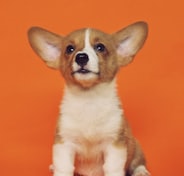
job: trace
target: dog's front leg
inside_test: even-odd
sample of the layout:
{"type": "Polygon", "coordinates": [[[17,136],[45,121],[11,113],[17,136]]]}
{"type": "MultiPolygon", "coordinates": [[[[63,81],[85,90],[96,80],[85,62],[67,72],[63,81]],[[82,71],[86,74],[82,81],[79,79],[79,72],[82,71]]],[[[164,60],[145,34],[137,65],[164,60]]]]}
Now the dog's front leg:
{"type": "Polygon", "coordinates": [[[75,153],[74,149],[70,143],[64,142],[66,143],[58,143],[54,144],[53,149],[53,175],[56,176],[73,176],[74,170],[74,163],[75,153]]]}
{"type": "Polygon", "coordinates": [[[105,176],[125,176],[125,166],[127,159],[127,148],[124,146],[117,146],[112,144],[108,146],[104,154],[104,165],[103,167],[105,176]]]}

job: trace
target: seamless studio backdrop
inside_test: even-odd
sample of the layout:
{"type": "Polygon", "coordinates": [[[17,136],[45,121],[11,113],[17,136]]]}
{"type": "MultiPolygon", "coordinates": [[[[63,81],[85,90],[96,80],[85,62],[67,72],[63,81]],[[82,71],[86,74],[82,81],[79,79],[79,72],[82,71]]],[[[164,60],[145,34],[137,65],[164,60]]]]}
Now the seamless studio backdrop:
{"type": "Polygon", "coordinates": [[[47,68],[38,57],[34,54],[29,45],[27,39],[27,30],[32,26],[40,26],[64,35],[76,29],[84,27],[90,27],[97,28],[110,33],[114,32],[136,21],[143,20],[149,24],[149,35],[145,45],[135,58],[134,62],[121,70],[118,75],[118,88],[120,97],[123,103],[126,116],[132,128],[134,134],[139,140],[145,152],[147,159],[149,168],[153,176],[163,175],[162,176],[182,175],[184,172],[183,162],[184,152],[184,143],[183,141],[184,133],[184,56],[183,52],[184,46],[184,14],[183,10],[184,4],[183,0],[167,1],[154,0],[149,1],[145,0],[136,0],[132,1],[118,0],[109,1],[101,0],[95,0],[91,1],[87,0],[72,1],[62,0],[17,0],[15,1],[8,0],[0,2],[0,19],[1,23],[0,32],[0,144],[0,176],[51,176],[48,167],[51,162],[51,155],[54,131],[59,109],[59,105],[63,91],[64,82],[59,72],[47,68]]]}

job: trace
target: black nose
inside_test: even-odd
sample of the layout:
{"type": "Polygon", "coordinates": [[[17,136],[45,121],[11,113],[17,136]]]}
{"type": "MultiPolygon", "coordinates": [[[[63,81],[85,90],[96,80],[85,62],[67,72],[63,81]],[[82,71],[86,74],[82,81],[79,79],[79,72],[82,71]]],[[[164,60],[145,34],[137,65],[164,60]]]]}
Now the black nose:
{"type": "Polygon", "coordinates": [[[82,67],[86,65],[89,60],[88,55],[85,53],[80,53],[76,55],[76,60],[75,60],[77,64],[81,66],[82,67]]]}

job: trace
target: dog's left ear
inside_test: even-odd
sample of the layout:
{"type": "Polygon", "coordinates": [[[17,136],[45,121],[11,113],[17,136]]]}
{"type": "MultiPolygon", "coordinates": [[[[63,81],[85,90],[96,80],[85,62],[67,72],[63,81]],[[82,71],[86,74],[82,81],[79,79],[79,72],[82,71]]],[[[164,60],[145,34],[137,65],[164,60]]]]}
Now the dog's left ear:
{"type": "Polygon", "coordinates": [[[119,65],[122,66],[126,65],[131,62],[138,51],[140,50],[144,43],[147,37],[148,29],[148,27],[146,23],[144,22],[137,22],[113,34],[113,39],[115,40],[116,48],[117,53],[119,61],[119,65]]]}

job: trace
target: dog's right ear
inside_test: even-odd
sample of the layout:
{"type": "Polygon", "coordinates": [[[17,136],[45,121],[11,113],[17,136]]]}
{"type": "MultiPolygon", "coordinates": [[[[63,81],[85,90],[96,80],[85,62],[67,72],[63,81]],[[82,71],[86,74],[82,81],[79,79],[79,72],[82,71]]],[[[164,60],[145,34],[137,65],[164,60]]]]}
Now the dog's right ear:
{"type": "Polygon", "coordinates": [[[48,31],[39,27],[31,27],[28,32],[28,36],[29,42],[34,51],[46,62],[47,66],[48,66],[54,69],[58,69],[60,65],[61,47],[62,37],[58,35],[48,31]]]}

